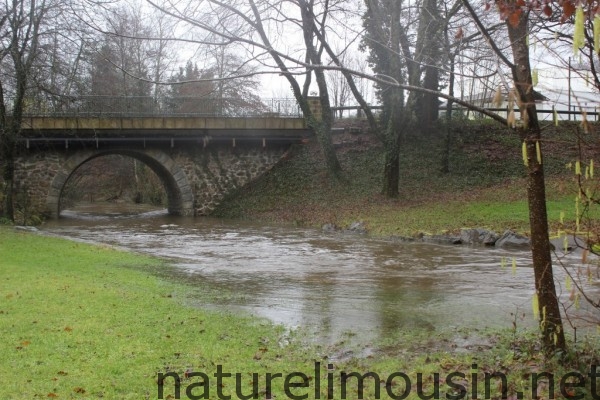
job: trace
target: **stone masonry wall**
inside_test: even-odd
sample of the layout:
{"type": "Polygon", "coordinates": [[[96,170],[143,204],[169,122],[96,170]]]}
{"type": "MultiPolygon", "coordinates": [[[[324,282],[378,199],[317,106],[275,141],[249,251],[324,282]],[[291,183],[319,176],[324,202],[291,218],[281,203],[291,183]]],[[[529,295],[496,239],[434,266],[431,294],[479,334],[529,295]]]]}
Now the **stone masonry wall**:
{"type": "Polygon", "coordinates": [[[242,187],[267,171],[282,157],[287,149],[280,147],[272,146],[264,148],[258,146],[243,148],[235,148],[223,145],[224,146],[211,146],[205,149],[180,152],[172,155],[175,161],[180,164],[188,177],[194,193],[194,205],[195,215],[208,215],[227,194],[242,187]]]}
{"type": "Polygon", "coordinates": [[[23,149],[17,158],[15,176],[17,205],[29,215],[41,215],[47,218],[58,216],[58,197],[66,179],[80,163],[99,154],[125,154],[135,157],[159,170],[172,184],[165,187],[170,199],[183,199],[183,205],[188,204],[186,199],[193,197],[193,214],[198,215],[208,215],[229,192],[240,188],[267,171],[282,157],[286,150],[287,146],[249,144],[236,146],[214,143],[205,148],[201,145],[163,149],[158,148],[150,149],[139,148],[107,150],[47,149],[41,151],[23,149]]]}
{"type": "Polygon", "coordinates": [[[66,154],[60,151],[54,151],[50,152],[23,152],[17,157],[15,165],[15,191],[16,211],[30,216],[38,214],[44,217],[49,217],[49,211],[46,206],[47,199],[53,179],[61,169],[61,165],[64,163],[66,154]]]}

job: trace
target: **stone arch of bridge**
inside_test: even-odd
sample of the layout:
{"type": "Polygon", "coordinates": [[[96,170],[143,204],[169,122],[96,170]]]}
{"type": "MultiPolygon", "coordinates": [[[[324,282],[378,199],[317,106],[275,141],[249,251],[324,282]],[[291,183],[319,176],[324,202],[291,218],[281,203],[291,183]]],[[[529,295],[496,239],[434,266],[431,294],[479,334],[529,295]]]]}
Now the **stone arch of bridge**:
{"type": "Polygon", "coordinates": [[[163,183],[168,199],[168,210],[170,214],[175,215],[190,216],[194,214],[194,202],[192,189],[184,171],[169,155],[162,151],[152,149],[136,150],[116,148],[112,149],[89,151],[83,151],[75,153],[65,160],[61,167],[61,171],[54,177],[47,200],[47,208],[51,210],[54,217],[58,217],[60,212],[60,201],[63,188],[73,173],[82,165],[95,158],[114,154],[132,157],[142,162],[154,171],[163,183]]]}

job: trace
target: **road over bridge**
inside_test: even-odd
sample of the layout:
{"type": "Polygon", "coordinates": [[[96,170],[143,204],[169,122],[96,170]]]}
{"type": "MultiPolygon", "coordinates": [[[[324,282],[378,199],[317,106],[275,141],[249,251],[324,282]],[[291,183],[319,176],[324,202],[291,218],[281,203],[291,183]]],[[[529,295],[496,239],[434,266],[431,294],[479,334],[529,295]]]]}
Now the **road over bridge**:
{"type": "Polygon", "coordinates": [[[23,119],[15,170],[16,192],[27,199],[28,214],[36,213],[52,218],[58,217],[61,209],[61,193],[68,179],[78,167],[95,158],[112,154],[130,156],[148,165],[160,178],[167,193],[169,213],[177,215],[207,215],[229,193],[242,187],[268,170],[281,159],[292,144],[304,142],[312,133],[302,116],[282,116],[276,113],[268,112],[260,115],[242,116],[153,115],[149,116],[116,115],[108,116],[77,115],[41,116],[29,115],[23,119]]]}

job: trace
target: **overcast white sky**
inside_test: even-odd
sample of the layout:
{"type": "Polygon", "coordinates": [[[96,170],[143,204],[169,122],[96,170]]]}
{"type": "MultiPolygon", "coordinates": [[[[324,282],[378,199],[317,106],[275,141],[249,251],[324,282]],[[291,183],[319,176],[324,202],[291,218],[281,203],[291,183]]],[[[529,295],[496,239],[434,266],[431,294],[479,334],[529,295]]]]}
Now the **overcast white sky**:
{"type": "MultiPolygon", "coordinates": [[[[568,90],[568,69],[563,66],[554,65],[556,57],[541,46],[532,46],[532,67],[538,69],[539,81],[537,89],[557,105],[566,107],[568,90]],[[545,58],[549,63],[542,62],[545,58]]],[[[280,75],[276,73],[268,75],[259,75],[261,84],[260,96],[264,98],[283,97],[292,97],[289,83],[280,75]]],[[[573,73],[571,77],[571,85],[574,93],[578,95],[582,106],[600,104],[600,99],[595,90],[585,83],[585,79],[573,73]]],[[[303,48],[302,39],[298,31],[281,32],[281,37],[274,39],[277,47],[291,53],[303,48]]],[[[177,65],[183,65],[192,56],[197,58],[202,56],[194,53],[194,49],[187,51],[181,51],[177,65]]],[[[348,25],[349,36],[360,30],[348,25]]],[[[356,56],[365,57],[365,55],[358,52],[355,42],[353,52],[356,56]]],[[[129,0],[128,4],[135,4],[139,0],[129,0]]],[[[343,22],[356,25],[356,21],[345,21],[343,22]]],[[[317,89],[314,84],[310,91],[316,91],[317,89]]],[[[143,0],[140,4],[147,4],[143,0]]],[[[303,79],[298,78],[301,84],[303,79]]]]}

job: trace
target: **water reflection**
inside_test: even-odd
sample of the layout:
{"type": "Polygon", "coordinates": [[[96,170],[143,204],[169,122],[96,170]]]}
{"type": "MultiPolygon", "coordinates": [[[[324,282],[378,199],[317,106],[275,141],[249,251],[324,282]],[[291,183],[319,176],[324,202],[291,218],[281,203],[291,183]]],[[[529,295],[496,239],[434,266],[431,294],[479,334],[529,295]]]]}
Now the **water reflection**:
{"type": "Polygon", "coordinates": [[[44,228],[49,233],[83,240],[113,244],[139,251],[172,259],[174,267],[167,272],[192,284],[204,285],[218,295],[206,306],[246,311],[292,327],[310,328],[322,341],[335,342],[349,332],[358,333],[362,341],[386,336],[400,328],[421,328],[434,331],[455,327],[511,326],[515,314],[526,314],[525,324],[533,325],[531,314],[531,300],[533,292],[533,278],[529,251],[512,251],[463,246],[446,246],[418,243],[410,244],[351,235],[329,234],[311,229],[265,226],[236,221],[227,221],[199,218],[178,218],[152,211],[133,218],[95,218],[88,212],[83,219],[78,214],[66,213],[67,218],[48,223],[44,228]],[[518,266],[514,272],[500,267],[502,257],[515,258],[518,266]]]}

